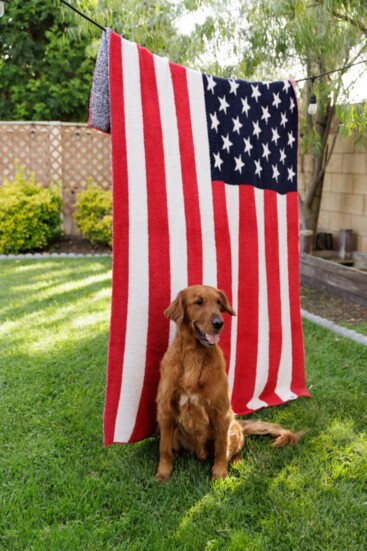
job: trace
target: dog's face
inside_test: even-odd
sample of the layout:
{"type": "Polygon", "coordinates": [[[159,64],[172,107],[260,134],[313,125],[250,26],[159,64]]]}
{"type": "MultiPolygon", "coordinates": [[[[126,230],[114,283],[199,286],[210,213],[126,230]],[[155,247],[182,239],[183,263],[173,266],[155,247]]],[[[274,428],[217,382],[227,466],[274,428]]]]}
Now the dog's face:
{"type": "Polygon", "coordinates": [[[195,285],[180,291],[176,298],[164,312],[167,317],[175,322],[179,326],[183,324],[193,333],[200,343],[206,346],[213,346],[217,344],[219,340],[219,335],[223,327],[224,321],[221,314],[225,312],[231,315],[236,315],[224,292],[209,286],[199,285],[195,285]]]}

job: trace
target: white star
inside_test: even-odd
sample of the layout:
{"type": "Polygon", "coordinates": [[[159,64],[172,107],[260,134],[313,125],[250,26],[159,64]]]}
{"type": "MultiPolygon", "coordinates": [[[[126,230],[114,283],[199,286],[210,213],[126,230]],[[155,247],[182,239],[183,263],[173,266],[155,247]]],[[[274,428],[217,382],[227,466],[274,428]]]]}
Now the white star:
{"type": "Polygon", "coordinates": [[[281,120],[280,125],[285,127],[286,123],[288,122],[288,120],[286,116],[286,111],[285,113],[281,113],[281,120]]]}
{"type": "Polygon", "coordinates": [[[213,76],[211,75],[206,75],[208,84],[207,90],[211,90],[211,91],[214,95],[214,88],[217,84],[214,80],[213,76]]]}
{"type": "Polygon", "coordinates": [[[286,155],[284,149],[285,148],[281,149],[280,148],[280,153],[281,157],[280,158],[280,162],[282,162],[284,166],[284,164],[286,159],[286,155]]]}
{"type": "Polygon", "coordinates": [[[250,138],[246,139],[245,137],[244,139],[245,144],[245,148],[244,152],[249,154],[248,155],[250,156],[251,154],[250,152],[253,147],[250,141],[250,138]]]}
{"type": "Polygon", "coordinates": [[[219,168],[220,171],[221,169],[221,165],[223,162],[223,161],[220,156],[220,155],[219,151],[217,154],[213,153],[215,161],[214,169],[215,168],[219,168]]]}
{"type": "Polygon", "coordinates": [[[293,114],[293,110],[295,107],[295,103],[293,99],[294,98],[290,98],[290,106],[289,108],[293,114]]]}
{"type": "Polygon", "coordinates": [[[266,161],[268,161],[268,158],[271,153],[269,149],[268,144],[262,144],[263,150],[263,152],[262,157],[266,157],[266,161]]]}
{"type": "Polygon", "coordinates": [[[293,146],[293,142],[295,142],[296,141],[294,137],[293,136],[293,132],[291,131],[292,132],[288,132],[288,146],[289,144],[292,148],[293,146]]]}
{"type": "Polygon", "coordinates": [[[272,116],[269,113],[269,107],[267,106],[265,107],[261,106],[263,114],[262,115],[261,120],[264,120],[264,118],[267,125],[268,123],[268,119],[272,116]]]}
{"type": "Polygon", "coordinates": [[[223,98],[218,97],[218,99],[220,103],[219,111],[223,111],[222,110],[227,114],[227,109],[229,106],[229,105],[226,100],[225,96],[224,94],[223,98]]]}
{"type": "Polygon", "coordinates": [[[293,170],[292,166],[291,168],[286,169],[288,170],[288,177],[287,179],[291,181],[292,183],[293,181],[293,179],[296,174],[293,170]]]}
{"type": "Polygon", "coordinates": [[[263,169],[261,166],[261,165],[260,161],[256,161],[255,159],[256,171],[255,169],[255,174],[258,174],[256,175],[261,176],[261,173],[263,169]]]}
{"type": "Polygon", "coordinates": [[[261,131],[258,121],[254,122],[253,123],[253,128],[254,126],[253,135],[256,135],[257,138],[259,138],[259,133],[260,135],[261,131]]]}
{"type": "Polygon", "coordinates": [[[289,88],[291,85],[291,83],[287,80],[283,82],[285,83],[284,84],[283,91],[286,91],[288,93],[289,88]]]}
{"type": "Polygon", "coordinates": [[[215,114],[210,114],[211,122],[212,122],[211,127],[211,129],[215,129],[216,132],[218,132],[219,120],[218,120],[216,112],[213,113],[215,114]]]}
{"type": "Polygon", "coordinates": [[[273,93],[273,97],[274,99],[272,105],[275,105],[276,108],[278,108],[280,103],[281,103],[281,99],[279,97],[279,93],[275,94],[276,93],[273,93]]]}
{"type": "Polygon", "coordinates": [[[277,182],[278,180],[278,176],[279,178],[280,172],[278,170],[277,165],[272,165],[273,173],[273,177],[277,182]]]}
{"type": "Polygon", "coordinates": [[[261,93],[258,88],[258,85],[253,85],[251,84],[252,89],[252,93],[251,97],[254,97],[256,101],[257,103],[258,101],[258,99],[261,95],[261,93]]]}
{"type": "Polygon", "coordinates": [[[277,146],[277,142],[280,137],[280,135],[278,133],[277,128],[273,129],[272,127],[272,135],[273,133],[272,140],[271,139],[272,143],[274,141],[277,146]]]}
{"type": "Polygon", "coordinates": [[[250,107],[248,103],[247,96],[245,99],[241,98],[242,106],[242,115],[245,111],[246,112],[246,116],[248,116],[248,112],[250,109],[250,107]]]}
{"type": "Polygon", "coordinates": [[[236,97],[237,93],[237,88],[239,87],[239,83],[238,83],[234,80],[233,79],[229,79],[230,89],[230,93],[233,93],[236,97]]]}
{"type": "Polygon", "coordinates": [[[229,139],[229,135],[228,133],[226,137],[222,136],[221,137],[223,141],[223,144],[222,149],[226,149],[229,154],[230,148],[233,144],[229,139]]]}
{"type": "Polygon", "coordinates": [[[242,169],[245,165],[242,160],[241,156],[240,154],[238,158],[234,157],[236,164],[235,171],[237,171],[237,170],[241,173],[242,173],[242,169]]]}
{"type": "Polygon", "coordinates": [[[233,124],[234,124],[233,131],[234,132],[238,132],[236,133],[240,134],[240,128],[243,126],[239,120],[239,119],[238,115],[236,119],[232,118],[233,124]]]}

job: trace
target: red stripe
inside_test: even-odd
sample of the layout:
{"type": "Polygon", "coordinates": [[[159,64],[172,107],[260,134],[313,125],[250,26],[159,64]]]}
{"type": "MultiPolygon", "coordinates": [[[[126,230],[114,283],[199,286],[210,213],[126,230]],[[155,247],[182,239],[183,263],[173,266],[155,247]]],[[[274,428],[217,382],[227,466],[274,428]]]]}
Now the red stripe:
{"type": "Polygon", "coordinates": [[[242,185],[239,190],[240,211],[239,230],[239,277],[237,341],[236,362],[232,403],[234,411],[238,414],[244,414],[249,412],[246,405],[253,395],[255,386],[257,362],[258,334],[258,296],[259,292],[258,273],[258,245],[257,224],[254,189],[252,186],[242,185]]]}
{"type": "Polygon", "coordinates": [[[149,315],[144,382],[134,429],[129,440],[131,442],[138,441],[153,433],[156,427],[156,406],[155,401],[159,377],[159,364],[168,344],[169,330],[169,324],[163,313],[164,308],[170,303],[170,271],[168,215],[164,159],[163,138],[159,110],[158,90],[156,81],[153,55],[143,48],[139,48],[139,56],[141,80],[142,107],[144,126],[144,135],[147,185],[149,252],[149,315]]]}
{"type": "Polygon", "coordinates": [[[170,63],[170,67],[175,100],[182,174],[186,224],[187,255],[188,271],[188,285],[198,284],[202,283],[203,273],[202,236],[201,229],[199,200],[192,127],[190,113],[190,109],[186,70],[186,68],[170,63]]]}
{"type": "Polygon", "coordinates": [[[291,390],[297,395],[311,396],[305,388],[306,383],[305,379],[304,360],[303,335],[302,323],[300,309],[299,259],[299,242],[298,238],[299,232],[298,209],[298,196],[297,192],[292,192],[287,194],[287,216],[288,222],[287,226],[289,291],[292,344],[292,377],[291,390]]]}
{"type": "Polygon", "coordinates": [[[279,252],[278,228],[277,196],[276,192],[269,190],[264,190],[265,246],[267,283],[268,303],[269,333],[269,365],[268,380],[262,393],[259,398],[270,405],[278,405],[282,400],[275,393],[282,348],[281,298],[280,285],[279,252]]]}
{"type": "MultiPolygon", "coordinates": [[[[217,264],[217,287],[225,292],[229,302],[231,305],[233,300],[232,293],[232,258],[228,217],[226,202],[225,184],[222,182],[213,182],[212,187],[215,235],[217,264]]],[[[221,345],[226,361],[227,373],[229,368],[231,344],[231,338],[232,320],[231,316],[226,316],[224,329],[221,338],[221,345]]]]}
{"type": "Polygon", "coordinates": [[[129,218],[128,201],[128,184],[126,152],[125,119],[123,105],[123,87],[121,39],[117,34],[111,32],[110,39],[110,82],[111,104],[112,150],[113,194],[113,270],[111,315],[106,396],[104,419],[104,442],[105,446],[114,442],[115,423],[119,401],[122,377],[122,367],[125,344],[128,288],[128,256],[129,249],[128,236],[125,230],[129,218]]]}

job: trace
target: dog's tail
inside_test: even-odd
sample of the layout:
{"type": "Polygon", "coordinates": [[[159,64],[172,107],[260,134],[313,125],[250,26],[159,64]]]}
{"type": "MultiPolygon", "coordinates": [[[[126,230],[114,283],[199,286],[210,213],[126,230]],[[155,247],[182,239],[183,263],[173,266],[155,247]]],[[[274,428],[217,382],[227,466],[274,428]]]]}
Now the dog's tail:
{"type": "Polygon", "coordinates": [[[286,445],[294,445],[304,433],[304,431],[294,433],[280,425],[271,423],[254,420],[238,420],[244,434],[264,435],[269,434],[275,437],[275,440],[270,444],[274,447],[278,447],[286,445]]]}

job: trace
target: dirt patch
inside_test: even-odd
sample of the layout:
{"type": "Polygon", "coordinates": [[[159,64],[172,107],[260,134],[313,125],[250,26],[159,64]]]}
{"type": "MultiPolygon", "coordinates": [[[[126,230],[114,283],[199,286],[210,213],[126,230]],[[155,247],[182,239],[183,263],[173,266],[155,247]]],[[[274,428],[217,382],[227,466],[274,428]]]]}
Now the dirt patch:
{"type": "Polygon", "coordinates": [[[301,290],[301,306],[304,310],[332,321],[338,324],[342,323],[352,327],[363,329],[367,335],[367,309],[363,306],[333,295],[327,292],[316,290],[308,286],[302,285],[301,290]]]}
{"type": "Polygon", "coordinates": [[[54,243],[48,248],[47,252],[54,253],[63,253],[86,254],[102,254],[111,253],[112,250],[110,246],[99,244],[93,244],[88,240],[81,237],[68,237],[64,236],[58,241],[54,243]]]}

